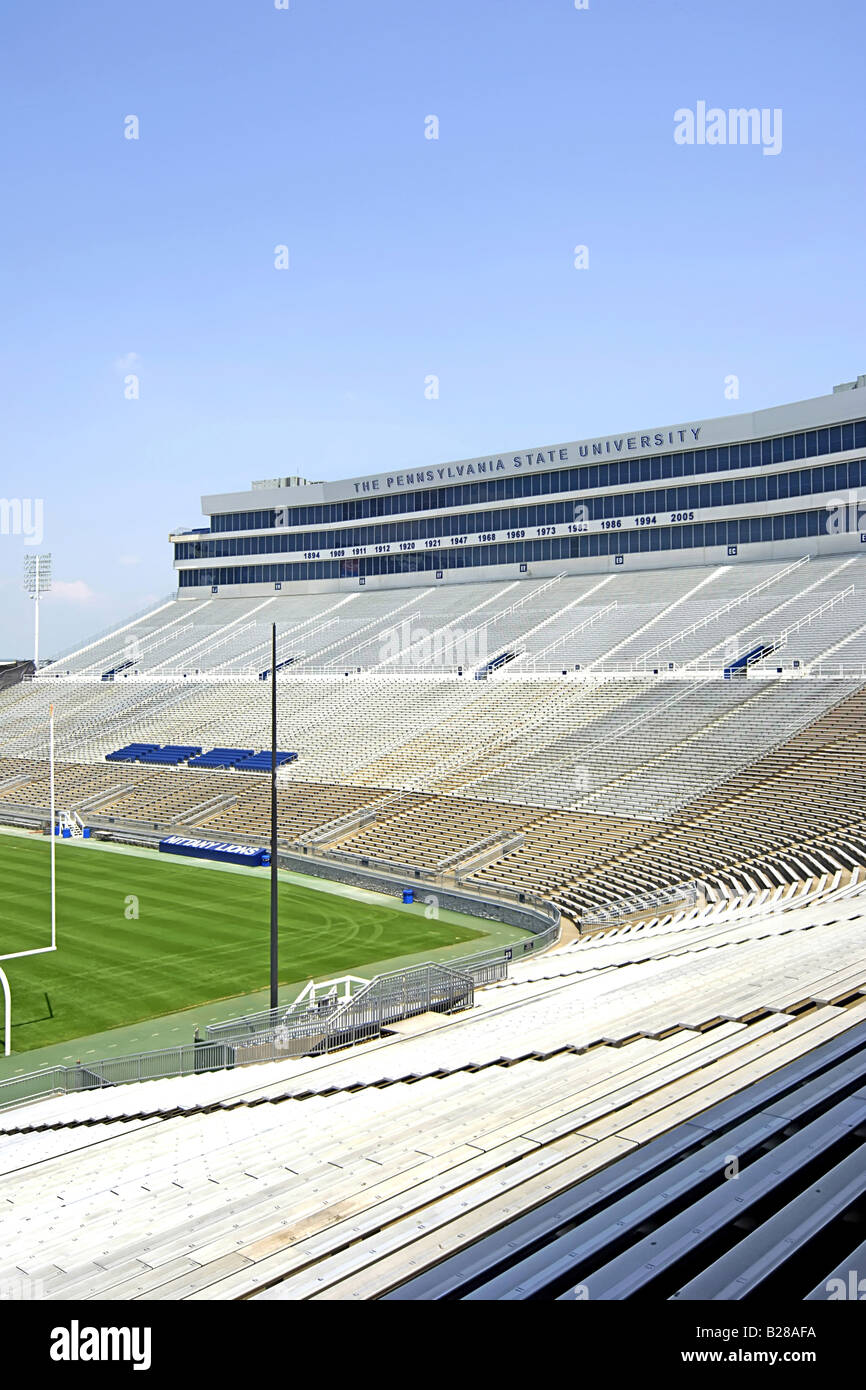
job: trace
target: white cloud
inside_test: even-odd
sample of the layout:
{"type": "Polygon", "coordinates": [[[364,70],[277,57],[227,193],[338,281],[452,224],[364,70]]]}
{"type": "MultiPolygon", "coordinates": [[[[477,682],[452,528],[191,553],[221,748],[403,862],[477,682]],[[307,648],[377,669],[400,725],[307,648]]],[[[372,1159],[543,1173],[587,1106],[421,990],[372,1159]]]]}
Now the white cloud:
{"type": "Polygon", "coordinates": [[[75,602],[86,602],[96,597],[94,593],[84,580],[69,581],[55,580],[52,583],[51,596],[75,602]]]}

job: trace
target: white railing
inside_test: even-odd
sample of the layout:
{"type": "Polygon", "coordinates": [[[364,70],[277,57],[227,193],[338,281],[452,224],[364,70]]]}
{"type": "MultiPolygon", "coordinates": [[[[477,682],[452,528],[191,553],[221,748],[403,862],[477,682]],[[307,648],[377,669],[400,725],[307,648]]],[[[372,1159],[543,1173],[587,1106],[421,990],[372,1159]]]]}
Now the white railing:
{"type": "Polygon", "coordinates": [[[141,645],[133,655],[133,661],[143,660],[150,656],[152,652],[174,641],[180,636],[196,626],[191,621],[145,646],[141,645]]]}
{"type": "Polygon", "coordinates": [[[177,637],[195,627],[194,623],[190,621],[145,646],[141,639],[130,639],[137,644],[134,650],[131,645],[124,648],[117,649],[110,655],[97,662],[92,662],[82,669],[80,674],[101,673],[106,669],[106,664],[111,661],[122,662],[124,658],[134,666],[150,657],[151,653],[158,648],[176,640],[177,637]]]}
{"type": "Polygon", "coordinates": [[[811,557],[804,556],[773,575],[753,586],[721,607],[706,615],[663,642],[636,657],[635,662],[646,662],[674,644],[679,642],[741,605],[809,562],[811,557]]]}
{"type": "Polygon", "coordinates": [[[241,626],[227,629],[220,634],[219,631],[206,641],[202,649],[197,655],[196,660],[209,655],[220,647],[240,636],[251,629],[259,626],[258,622],[254,617],[241,626]]]}
{"type": "Polygon", "coordinates": [[[525,842],[525,835],[521,832],[509,831],[504,833],[499,830],[476,842],[460,849],[436,862],[435,871],[441,872],[475,857],[493,846],[501,846],[506,853],[505,847],[514,848],[525,842]]]}
{"type": "MultiPolygon", "coordinates": [[[[303,633],[302,629],[317,621],[318,615],[314,615],[277,634],[277,660],[285,659],[293,653],[288,649],[299,639],[310,637],[316,637],[336,623],[338,619],[334,618],[318,626],[309,633],[303,633]],[[281,653],[281,643],[283,648],[281,653]]],[[[261,671],[261,662],[270,663],[271,645],[271,635],[267,631],[254,645],[239,655],[239,659],[245,663],[243,669],[254,668],[261,671]],[[256,653],[261,653],[261,656],[254,660],[256,653]],[[249,663],[244,659],[249,658],[249,663]]],[[[236,667],[228,669],[242,669],[236,667]]]]}
{"type": "Polygon", "coordinates": [[[560,582],[563,578],[568,577],[566,572],[561,572],[533,590],[522,598],[516,601],[503,613],[510,613],[522,607],[527,603],[537,598],[560,582]]]}
{"type": "Polygon", "coordinates": [[[618,602],[614,600],[589,617],[573,627],[562,636],[535,654],[524,653],[520,659],[524,670],[530,669],[537,670],[537,665],[543,658],[548,656],[564,643],[570,640],[580,633],[590,628],[603,618],[618,608],[618,602]]]}
{"type": "MultiPolygon", "coordinates": [[[[746,668],[750,676],[771,673],[776,676],[781,668],[764,666],[763,662],[789,646],[789,637],[812,623],[823,615],[854,595],[856,589],[853,584],[838,592],[795,622],[780,630],[777,634],[766,633],[764,638],[750,639],[740,642],[743,647],[764,645],[769,649],[746,668]]],[[[722,671],[729,668],[737,658],[713,658],[709,656],[682,663],[684,672],[705,672],[713,670],[722,671]]],[[[791,674],[814,674],[814,668],[805,660],[795,669],[792,660],[788,669],[791,674]]]]}
{"type": "Polygon", "coordinates": [[[156,602],[142,609],[120,626],[110,626],[93,636],[87,644],[61,653],[46,664],[48,668],[76,658],[112,637],[119,636],[137,623],[164,610],[177,600],[176,592],[172,592],[156,602]]]}
{"type": "Polygon", "coordinates": [[[830,611],[839,603],[854,595],[855,587],[852,583],[845,590],[838,592],[818,607],[794,623],[781,630],[780,637],[786,641],[790,634],[800,631],[826,612],[830,611]]]}
{"type": "Polygon", "coordinates": [[[378,818],[381,811],[400,801],[406,794],[401,788],[382,799],[361,806],[313,829],[297,837],[294,843],[300,846],[312,846],[326,842],[343,831],[361,827],[378,818]]]}
{"type": "Polygon", "coordinates": [[[808,673],[810,677],[820,679],[856,679],[861,678],[866,682],[866,663],[845,663],[828,662],[820,660],[810,664],[808,673]]]}
{"type": "MultiPolygon", "coordinates": [[[[523,597],[507,607],[499,611],[484,622],[469,630],[456,636],[447,646],[453,647],[459,641],[465,645],[478,634],[486,634],[498,623],[503,619],[511,615],[550,589],[567,575],[563,572],[539,586],[523,597]]],[[[472,661],[463,665],[472,665],[480,659],[477,655],[472,661]]],[[[520,633],[513,641],[520,641],[520,633]]],[[[482,660],[480,669],[487,663],[482,660]]]]}
{"type": "MultiPolygon", "coordinates": [[[[416,596],[414,594],[412,599],[394,609],[378,615],[365,624],[358,628],[354,634],[347,634],[347,640],[351,640],[351,636],[358,636],[383,623],[387,625],[382,630],[387,633],[395,625],[392,621],[389,628],[389,620],[396,619],[416,596]]],[[[369,645],[372,639],[368,638],[363,642],[357,643],[340,657],[331,657],[330,664],[338,666],[345,664],[346,659],[369,645]]],[[[400,622],[413,622],[421,616],[420,608],[399,619],[400,622]]],[[[313,656],[320,658],[327,652],[340,645],[339,640],[318,652],[314,652],[313,656]]],[[[421,599],[433,592],[430,588],[420,594],[421,599]]]]}
{"type": "MultiPolygon", "coordinates": [[[[606,738],[592,744],[591,752],[594,757],[598,751],[614,741],[618,742],[625,734],[655,718],[674,704],[694,694],[707,683],[707,679],[694,682],[689,682],[684,690],[679,690],[656,705],[629,720],[623,725],[614,729],[606,738]]],[[[598,794],[592,792],[589,799],[598,794]]],[[[636,770],[641,771],[640,766],[636,770]]]]}
{"type": "MultiPolygon", "coordinates": [[[[417,640],[403,652],[387,658],[378,663],[378,667],[391,666],[401,663],[407,664],[407,659],[413,649],[422,643],[434,641],[439,633],[454,633],[441,649],[440,656],[460,644],[468,651],[476,649],[478,644],[474,640],[478,634],[485,634],[496,624],[545,592],[566,576],[564,571],[500,611],[465,631],[458,629],[453,622],[441,625],[434,631],[417,640]]],[[[484,663],[484,658],[477,652],[459,664],[461,669],[484,663]]],[[[458,663],[452,663],[451,669],[456,675],[458,668],[458,663]]],[[[442,670],[442,666],[437,664],[436,669],[442,670]]],[[[412,670],[421,669],[413,665],[412,670]]]]}

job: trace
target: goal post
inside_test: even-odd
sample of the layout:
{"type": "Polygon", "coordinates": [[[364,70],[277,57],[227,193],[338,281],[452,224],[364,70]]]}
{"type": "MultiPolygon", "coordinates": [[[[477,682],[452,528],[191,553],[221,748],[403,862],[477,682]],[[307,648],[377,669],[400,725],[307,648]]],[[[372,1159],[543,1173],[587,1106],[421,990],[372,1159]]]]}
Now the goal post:
{"type": "Polygon", "coordinates": [[[0,984],[4,999],[4,1056],[11,1056],[11,1029],[12,1021],[11,988],[1,962],[56,951],[56,883],[55,879],[56,843],[55,785],[54,772],[54,703],[49,706],[49,790],[50,812],[49,832],[50,836],[50,895],[51,941],[50,945],[0,955],[0,984]]]}

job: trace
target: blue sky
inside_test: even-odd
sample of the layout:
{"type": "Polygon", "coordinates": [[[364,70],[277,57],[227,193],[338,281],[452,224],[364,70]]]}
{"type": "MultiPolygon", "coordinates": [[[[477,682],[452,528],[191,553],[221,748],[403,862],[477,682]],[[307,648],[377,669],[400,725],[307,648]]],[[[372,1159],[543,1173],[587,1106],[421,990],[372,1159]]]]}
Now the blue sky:
{"type": "MultiPolygon", "coordinates": [[[[315,479],[395,469],[758,408],[824,392],[864,371],[864,6],[857,0],[590,0],[586,11],[567,0],[297,0],[285,12],[268,0],[92,0],[19,3],[0,22],[3,216],[0,226],[2,497],[44,498],[44,549],[53,552],[58,592],[42,605],[43,655],[67,647],[174,589],[168,529],[200,523],[201,493],[244,488],[254,479],[296,472],[315,479]],[[782,151],[674,143],[674,111],[707,106],[782,109],[782,151]],[[290,270],[274,269],[276,245],[289,246],[290,270]],[[573,268],[575,245],[589,246],[589,269],[573,268]],[[127,373],[139,376],[140,399],[124,398],[127,373]],[[140,139],[124,139],[126,116],[139,117],[140,139]],[[439,140],[424,139],[426,116],[439,117],[439,140]],[[723,395],[728,374],[740,378],[738,402],[723,395]],[[439,400],[424,398],[429,373],[440,377],[439,400]]],[[[32,613],[20,586],[23,537],[0,534],[0,658],[30,651],[32,613]]]]}

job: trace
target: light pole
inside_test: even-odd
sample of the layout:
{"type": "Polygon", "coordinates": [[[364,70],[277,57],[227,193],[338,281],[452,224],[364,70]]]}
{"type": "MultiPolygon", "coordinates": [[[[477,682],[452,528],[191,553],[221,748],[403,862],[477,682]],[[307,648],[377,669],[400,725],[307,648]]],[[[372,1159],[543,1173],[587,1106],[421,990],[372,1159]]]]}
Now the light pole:
{"type": "Polygon", "coordinates": [[[277,811],[277,658],[277,636],[276,623],[272,624],[271,701],[271,857],[270,894],[270,1010],[276,1010],[278,1005],[278,836],[277,811]]]}
{"type": "Polygon", "coordinates": [[[50,894],[51,916],[51,950],[56,949],[56,887],[55,870],[56,848],[55,768],[54,706],[52,702],[49,708],[49,764],[51,837],[50,844],[50,894]]]}
{"type": "Polygon", "coordinates": [[[42,594],[48,592],[51,587],[51,553],[41,555],[37,554],[24,556],[24,588],[34,601],[35,611],[34,636],[34,669],[38,671],[39,651],[39,601],[42,594]]]}

